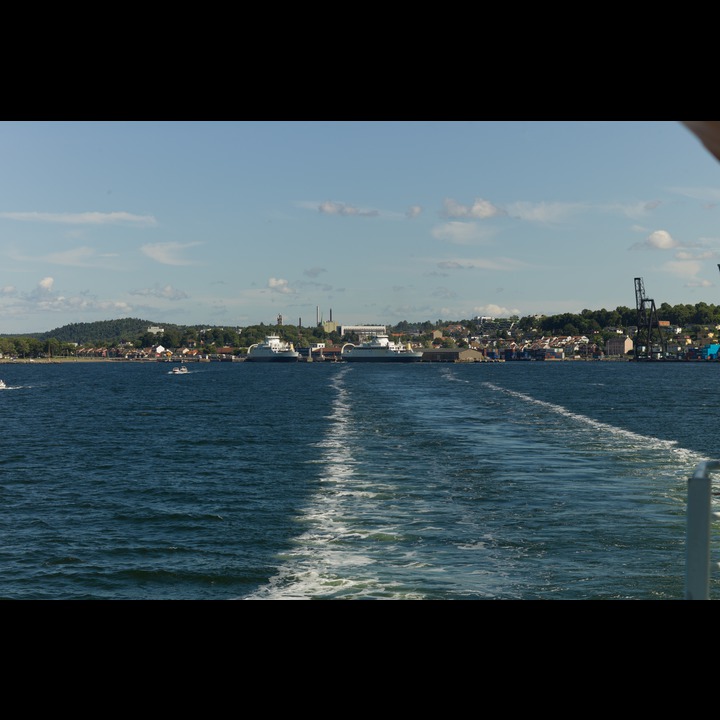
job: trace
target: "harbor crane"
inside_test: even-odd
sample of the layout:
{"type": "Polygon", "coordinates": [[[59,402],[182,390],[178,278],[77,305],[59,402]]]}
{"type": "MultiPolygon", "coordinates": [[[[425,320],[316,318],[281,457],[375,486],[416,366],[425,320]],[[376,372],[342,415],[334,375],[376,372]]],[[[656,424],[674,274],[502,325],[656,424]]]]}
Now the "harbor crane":
{"type": "Polygon", "coordinates": [[[642,360],[665,359],[667,352],[667,342],[660,326],[654,301],[645,297],[643,278],[634,278],[637,314],[637,330],[634,345],[634,361],[642,360]]]}

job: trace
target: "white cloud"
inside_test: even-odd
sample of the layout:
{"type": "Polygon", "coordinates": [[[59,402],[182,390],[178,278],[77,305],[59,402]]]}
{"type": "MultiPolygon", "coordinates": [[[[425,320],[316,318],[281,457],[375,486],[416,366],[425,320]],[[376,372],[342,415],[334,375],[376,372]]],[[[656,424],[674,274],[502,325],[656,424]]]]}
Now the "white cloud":
{"type": "Polygon", "coordinates": [[[328,271],[324,268],[316,266],[304,270],[303,274],[309,277],[316,277],[323,273],[328,271]]]}
{"type": "Polygon", "coordinates": [[[485,244],[496,232],[493,228],[481,227],[472,222],[451,221],[439,226],[433,228],[431,233],[434,238],[453,244],[460,245],[474,245],[485,244]]]}
{"type": "Polygon", "coordinates": [[[717,187],[698,187],[694,188],[686,187],[675,187],[669,189],[673,192],[688,198],[697,200],[713,204],[720,202],[720,189],[717,187]]]}
{"type": "Polygon", "coordinates": [[[703,264],[698,261],[668,261],[663,266],[664,270],[674,275],[682,277],[694,277],[703,269],[703,264]]]}
{"type": "Polygon", "coordinates": [[[321,214],[327,214],[349,216],[355,215],[369,217],[378,216],[379,212],[376,210],[362,210],[356,207],[333,201],[325,201],[319,204],[318,209],[321,214]]]}
{"type": "Polygon", "coordinates": [[[659,230],[661,231],[655,231],[649,235],[646,241],[652,247],[660,249],[670,249],[677,246],[678,244],[667,231],[659,230]]]}
{"type": "Polygon", "coordinates": [[[153,297],[175,301],[188,298],[188,294],[181,290],[174,288],[170,285],[167,285],[161,288],[160,287],[150,288],[133,291],[130,294],[137,296],[153,297]]]}
{"type": "Polygon", "coordinates": [[[509,205],[507,209],[507,214],[517,219],[527,221],[547,223],[548,222],[558,222],[566,219],[570,216],[579,212],[589,210],[589,205],[578,203],[533,203],[522,201],[518,201],[509,205]]]}
{"type": "Polygon", "coordinates": [[[90,267],[97,266],[99,262],[109,257],[117,257],[117,254],[99,254],[93,248],[87,247],[79,247],[74,249],[62,252],[51,254],[42,258],[42,262],[47,262],[59,265],[81,267],[90,267]]]}
{"type": "Polygon", "coordinates": [[[455,291],[445,287],[437,287],[430,293],[431,297],[449,300],[451,300],[457,297],[457,293],[455,291]]]}
{"type": "Polygon", "coordinates": [[[667,262],[662,266],[662,270],[672,275],[684,280],[684,287],[693,288],[702,288],[713,287],[714,283],[698,276],[708,264],[701,260],[691,260],[679,259],[681,260],[667,262]]]}
{"type": "Polygon", "coordinates": [[[178,266],[185,266],[199,264],[197,262],[184,259],[178,255],[183,249],[203,244],[199,242],[183,243],[170,242],[165,243],[150,244],[144,246],[140,249],[145,255],[162,264],[178,266]]]}
{"type": "Polygon", "coordinates": [[[694,253],[685,249],[683,250],[679,250],[675,255],[675,259],[679,261],[696,260],[707,260],[717,257],[717,253],[713,251],[709,250],[694,253]]]}
{"type": "Polygon", "coordinates": [[[124,212],[112,212],[106,213],[96,212],[74,213],[50,213],[28,212],[5,212],[0,214],[0,218],[23,221],[45,222],[52,223],[80,225],[123,224],[131,224],[143,226],[153,226],[158,223],[153,216],[146,215],[142,216],[124,212]]]}
{"type": "Polygon", "coordinates": [[[619,213],[633,219],[640,219],[648,216],[650,212],[662,206],[664,203],[657,200],[651,201],[642,201],[630,204],[614,204],[603,206],[600,208],[614,213],[619,213]]]}
{"type": "Polygon", "coordinates": [[[123,313],[132,312],[134,308],[129,304],[122,301],[97,301],[92,304],[92,310],[108,310],[114,313],[123,313]]]}
{"type": "Polygon", "coordinates": [[[294,291],[289,287],[288,281],[283,279],[269,278],[267,285],[272,291],[284,294],[289,294],[294,291]]]}
{"type": "Polygon", "coordinates": [[[666,250],[678,247],[679,243],[673,239],[671,235],[667,231],[659,230],[651,233],[644,241],[633,244],[630,249],[666,250]]]}
{"type": "Polygon", "coordinates": [[[517,270],[525,266],[525,264],[511,258],[500,258],[496,259],[469,259],[445,260],[437,262],[437,267],[446,270],[459,270],[472,269],[491,270],[510,271],[517,270]]]}
{"type": "Polygon", "coordinates": [[[695,278],[695,279],[690,280],[684,284],[685,287],[692,288],[699,288],[712,287],[715,285],[708,280],[695,278]]]}
{"type": "Polygon", "coordinates": [[[514,316],[521,316],[521,311],[516,308],[509,308],[493,304],[489,304],[482,306],[477,306],[473,308],[473,312],[478,316],[492,317],[497,318],[504,318],[514,316]]]}
{"type": "Polygon", "coordinates": [[[410,218],[414,218],[419,216],[422,212],[422,208],[416,205],[408,208],[406,212],[406,217],[410,218]]]}
{"type": "Polygon", "coordinates": [[[3,300],[2,313],[4,317],[26,317],[30,314],[56,313],[68,313],[73,314],[99,312],[125,315],[132,314],[133,307],[125,302],[108,300],[99,300],[86,291],[73,296],[65,296],[54,291],[55,280],[51,277],[45,277],[38,282],[34,289],[26,293],[19,293],[13,288],[4,288],[1,296],[3,300]]]}
{"type": "Polygon", "coordinates": [[[452,199],[446,198],[443,203],[442,215],[451,218],[462,218],[485,219],[499,215],[505,215],[504,211],[490,202],[481,198],[477,198],[471,206],[463,205],[452,199]]]}

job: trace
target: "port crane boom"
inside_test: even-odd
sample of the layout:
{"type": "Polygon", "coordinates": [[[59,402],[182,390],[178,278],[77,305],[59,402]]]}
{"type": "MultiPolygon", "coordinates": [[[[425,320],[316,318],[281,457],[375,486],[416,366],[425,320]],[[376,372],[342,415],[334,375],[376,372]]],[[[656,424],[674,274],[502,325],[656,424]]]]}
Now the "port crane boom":
{"type": "Polygon", "coordinates": [[[665,359],[667,354],[667,343],[659,323],[654,300],[645,297],[643,278],[634,278],[637,314],[637,330],[634,345],[634,360],[665,359]]]}

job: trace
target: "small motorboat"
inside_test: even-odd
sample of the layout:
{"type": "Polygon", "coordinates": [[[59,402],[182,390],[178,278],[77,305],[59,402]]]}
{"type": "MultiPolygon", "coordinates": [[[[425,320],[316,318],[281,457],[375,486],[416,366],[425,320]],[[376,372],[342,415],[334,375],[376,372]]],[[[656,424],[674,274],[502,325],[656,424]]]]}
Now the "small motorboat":
{"type": "Polygon", "coordinates": [[[5,383],[1,378],[0,380],[0,389],[4,389],[7,387],[5,383]]]}
{"type": "Polygon", "coordinates": [[[187,374],[188,372],[187,368],[186,366],[182,366],[180,367],[176,367],[172,369],[171,374],[187,374]]]}

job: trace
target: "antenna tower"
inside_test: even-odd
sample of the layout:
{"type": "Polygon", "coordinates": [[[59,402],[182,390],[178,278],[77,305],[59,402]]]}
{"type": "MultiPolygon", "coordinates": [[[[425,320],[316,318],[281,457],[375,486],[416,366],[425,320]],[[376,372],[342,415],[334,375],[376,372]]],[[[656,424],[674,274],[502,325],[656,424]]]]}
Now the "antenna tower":
{"type": "Polygon", "coordinates": [[[660,358],[665,359],[667,352],[667,343],[660,326],[654,301],[645,297],[643,278],[634,278],[637,314],[637,330],[634,345],[634,360],[650,360],[660,358]]]}

